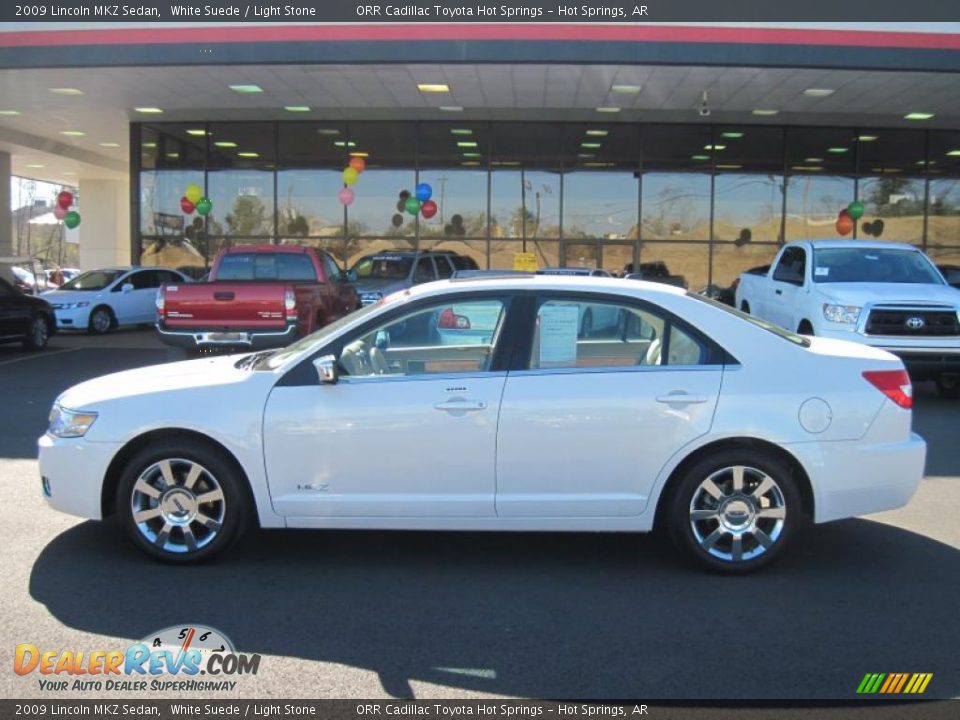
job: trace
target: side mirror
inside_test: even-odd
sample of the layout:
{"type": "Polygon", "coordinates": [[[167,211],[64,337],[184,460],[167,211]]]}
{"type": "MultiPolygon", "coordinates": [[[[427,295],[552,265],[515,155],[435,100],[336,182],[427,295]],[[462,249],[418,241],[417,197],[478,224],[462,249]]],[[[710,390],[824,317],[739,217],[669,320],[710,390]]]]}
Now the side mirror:
{"type": "Polygon", "coordinates": [[[331,355],[325,355],[313,361],[313,365],[316,371],[321,384],[334,384],[338,382],[337,362],[335,356],[331,355]]]}
{"type": "Polygon", "coordinates": [[[133,284],[129,283],[124,283],[121,288],[121,292],[125,294],[132,292],[134,288],[133,284]]]}
{"type": "Polygon", "coordinates": [[[357,282],[358,278],[357,273],[351,270],[344,273],[343,274],[344,281],[352,283],[357,282]]]}

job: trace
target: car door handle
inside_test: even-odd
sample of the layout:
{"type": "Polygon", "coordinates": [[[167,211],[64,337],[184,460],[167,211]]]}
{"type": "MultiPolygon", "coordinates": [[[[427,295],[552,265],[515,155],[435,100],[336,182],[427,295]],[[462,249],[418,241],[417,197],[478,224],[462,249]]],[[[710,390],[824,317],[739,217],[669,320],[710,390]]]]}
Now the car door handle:
{"type": "Polygon", "coordinates": [[[487,409],[487,403],[480,401],[475,402],[460,400],[440,402],[435,404],[434,408],[441,411],[454,412],[481,411],[487,409]]]}
{"type": "Polygon", "coordinates": [[[703,395],[695,395],[684,392],[677,392],[655,397],[656,401],[660,403],[671,404],[698,404],[708,402],[708,397],[703,395]]]}

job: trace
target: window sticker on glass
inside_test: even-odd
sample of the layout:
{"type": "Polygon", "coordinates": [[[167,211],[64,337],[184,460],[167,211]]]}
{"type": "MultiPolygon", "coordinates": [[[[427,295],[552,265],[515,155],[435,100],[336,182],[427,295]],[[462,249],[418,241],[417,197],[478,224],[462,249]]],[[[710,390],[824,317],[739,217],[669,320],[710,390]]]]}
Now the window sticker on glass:
{"type": "Polygon", "coordinates": [[[579,306],[575,304],[563,305],[548,304],[541,307],[539,313],[540,334],[539,353],[539,367],[558,367],[575,365],[577,357],[577,339],[579,320],[579,306]]]}
{"type": "Polygon", "coordinates": [[[816,277],[827,277],[829,274],[830,267],[816,267],[814,273],[816,277]]]}

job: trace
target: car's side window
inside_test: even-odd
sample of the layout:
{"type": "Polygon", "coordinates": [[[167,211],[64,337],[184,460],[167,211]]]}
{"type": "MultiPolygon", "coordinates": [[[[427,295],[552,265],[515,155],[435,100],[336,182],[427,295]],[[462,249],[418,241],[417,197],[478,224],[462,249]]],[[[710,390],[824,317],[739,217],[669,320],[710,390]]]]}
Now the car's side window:
{"type": "Polygon", "coordinates": [[[329,282],[339,282],[341,279],[341,272],[339,267],[332,257],[326,254],[322,254],[321,256],[324,272],[329,282]]]}
{"type": "Polygon", "coordinates": [[[413,278],[413,283],[418,284],[432,281],[436,279],[436,272],[434,268],[432,258],[428,256],[421,256],[417,261],[413,278]]]}
{"type": "Polygon", "coordinates": [[[793,284],[802,284],[805,276],[805,267],[806,253],[802,248],[796,247],[790,247],[784,251],[774,273],[774,280],[792,283],[793,284]]]}
{"type": "Polygon", "coordinates": [[[529,369],[574,368],[606,368],[671,365],[697,365],[706,362],[710,354],[708,347],[685,329],[676,325],[667,314],[613,302],[590,302],[559,298],[542,300],[537,311],[529,365],[529,369]]]}
{"type": "Polygon", "coordinates": [[[346,343],[338,359],[341,370],[348,378],[383,376],[412,376],[432,374],[487,371],[490,367],[505,316],[503,299],[492,298],[457,302],[450,300],[423,308],[383,324],[346,343]]]}
{"type": "Polygon", "coordinates": [[[454,271],[451,260],[448,256],[442,255],[438,255],[434,257],[437,269],[437,274],[439,279],[446,279],[451,277],[454,271]]]}

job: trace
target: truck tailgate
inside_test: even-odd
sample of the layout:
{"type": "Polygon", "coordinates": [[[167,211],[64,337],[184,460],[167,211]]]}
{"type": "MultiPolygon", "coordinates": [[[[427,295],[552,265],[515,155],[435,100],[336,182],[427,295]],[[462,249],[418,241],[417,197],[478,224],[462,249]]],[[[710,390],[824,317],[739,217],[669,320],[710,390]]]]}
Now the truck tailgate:
{"type": "Polygon", "coordinates": [[[283,283],[249,281],[245,282],[219,282],[183,284],[166,286],[164,294],[165,302],[165,324],[167,328],[200,329],[219,329],[232,328],[255,329],[283,329],[286,323],[284,302],[287,285],[283,283]]]}

